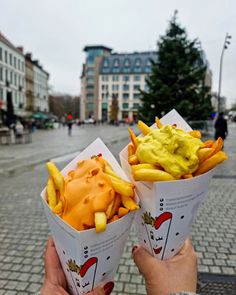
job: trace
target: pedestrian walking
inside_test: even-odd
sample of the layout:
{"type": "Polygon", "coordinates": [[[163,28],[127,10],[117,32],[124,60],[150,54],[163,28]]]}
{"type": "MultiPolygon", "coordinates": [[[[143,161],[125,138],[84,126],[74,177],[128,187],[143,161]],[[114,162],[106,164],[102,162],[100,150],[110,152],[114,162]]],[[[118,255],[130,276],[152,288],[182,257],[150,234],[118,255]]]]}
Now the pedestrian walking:
{"type": "Polygon", "coordinates": [[[217,141],[218,137],[220,137],[224,140],[225,140],[227,135],[228,135],[228,130],[227,121],[224,117],[224,113],[222,112],[220,113],[219,114],[214,126],[215,128],[215,138],[217,141]]]}

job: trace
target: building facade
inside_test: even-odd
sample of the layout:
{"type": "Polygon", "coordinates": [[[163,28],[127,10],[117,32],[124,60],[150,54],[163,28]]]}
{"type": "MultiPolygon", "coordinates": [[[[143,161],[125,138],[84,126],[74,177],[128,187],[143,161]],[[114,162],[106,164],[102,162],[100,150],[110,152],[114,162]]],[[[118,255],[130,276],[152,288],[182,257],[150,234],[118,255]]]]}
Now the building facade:
{"type": "Polygon", "coordinates": [[[101,62],[104,56],[109,56],[112,49],[107,47],[98,45],[99,46],[87,46],[83,49],[86,53],[86,59],[84,65],[83,63],[83,68],[81,78],[81,88],[80,111],[80,120],[84,120],[88,118],[94,118],[97,120],[99,116],[99,102],[98,98],[99,92],[99,75],[101,62]]]}
{"type": "Polygon", "coordinates": [[[116,120],[127,120],[132,121],[136,119],[139,107],[141,103],[140,98],[140,90],[147,90],[147,86],[145,80],[147,76],[151,71],[151,60],[156,60],[156,53],[152,51],[148,52],[139,52],[123,54],[112,54],[109,56],[103,58],[100,68],[99,81],[99,92],[98,99],[99,103],[98,120],[109,121],[113,106],[114,99],[117,99],[118,104],[116,120]]]}
{"type": "Polygon", "coordinates": [[[33,62],[32,57],[30,53],[27,53],[25,56],[25,70],[26,90],[26,109],[29,111],[34,111],[34,79],[33,66],[33,62]]]}
{"type": "Polygon", "coordinates": [[[1,108],[3,111],[7,111],[7,101],[11,100],[13,105],[15,114],[20,116],[24,113],[26,104],[25,91],[25,59],[23,53],[23,49],[15,47],[7,38],[0,33],[0,96],[1,108]]]}
{"type": "Polygon", "coordinates": [[[36,59],[33,62],[33,86],[34,90],[33,94],[34,100],[33,105],[33,109],[34,111],[47,112],[49,111],[49,106],[48,89],[48,85],[49,75],[43,68],[36,59]]]}

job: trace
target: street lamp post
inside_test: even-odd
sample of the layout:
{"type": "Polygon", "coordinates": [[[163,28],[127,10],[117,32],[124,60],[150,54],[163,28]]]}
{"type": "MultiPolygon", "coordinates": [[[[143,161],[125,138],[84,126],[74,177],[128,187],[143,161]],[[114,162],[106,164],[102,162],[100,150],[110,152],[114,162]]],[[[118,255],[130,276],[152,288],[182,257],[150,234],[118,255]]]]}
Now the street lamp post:
{"type": "Polygon", "coordinates": [[[220,66],[219,77],[218,94],[218,100],[217,98],[218,104],[218,114],[220,113],[221,109],[221,102],[220,104],[221,98],[220,99],[221,92],[221,87],[222,77],[223,61],[224,52],[228,47],[228,46],[230,43],[229,39],[233,38],[227,33],[226,34],[222,50],[220,61],[220,66]]]}

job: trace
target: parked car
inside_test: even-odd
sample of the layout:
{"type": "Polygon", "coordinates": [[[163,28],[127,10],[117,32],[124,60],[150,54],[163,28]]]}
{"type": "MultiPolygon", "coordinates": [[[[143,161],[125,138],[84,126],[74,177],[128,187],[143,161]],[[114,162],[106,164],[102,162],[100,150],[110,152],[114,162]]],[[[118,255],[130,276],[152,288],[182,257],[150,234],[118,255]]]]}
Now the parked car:
{"type": "Polygon", "coordinates": [[[89,119],[85,119],[84,122],[86,124],[94,124],[95,122],[96,121],[92,118],[87,118],[89,119]]]}

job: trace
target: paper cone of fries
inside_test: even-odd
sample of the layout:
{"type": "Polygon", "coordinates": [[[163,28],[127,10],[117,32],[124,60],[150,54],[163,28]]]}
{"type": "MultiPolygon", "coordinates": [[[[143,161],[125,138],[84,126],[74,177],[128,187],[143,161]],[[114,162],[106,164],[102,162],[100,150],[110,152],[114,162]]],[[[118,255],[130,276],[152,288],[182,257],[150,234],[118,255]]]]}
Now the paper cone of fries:
{"type": "MultiPolygon", "coordinates": [[[[52,212],[47,203],[46,188],[41,193],[42,200],[49,225],[55,244],[67,281],[71,294],[75,295],[87,293],[93,289],[101,283],[114,280],[119,263],[129,232],[134,216],[134,212],[131,212],[114,222],[108,224],[106,230],[101,233],[96,233],[95,229],[90,229],[82,231],[77,231],[52,212]]],[[[97,139],[82,152],[61,171],[62,175],[66,176],[69,171],[74,170],[77,166],[78,161],[91,158],[91,156],[101,153],[104,159],[108,161],[116,173],[124,180],[129,180],[110,151],[100,139],[97,139]]]]}
{"type": "MultiPolygon", "coordinates": [[[[130,163],[128,163],[128,145],[120,153],[120,159],[123,170],[133,181],[136,187],[140,200],[140,205],[141,209],[136,213],[136,226],[139,238],[139,243],[147,249],[153,256],[163,260],[171,258],[180,250],[189,234],[195,217],[196,217],[198,209],[205,197],[214,169],[204,174],[187,179],[168,181],[151,182],[135,181],[132,176],[130,163]]],[[[162,125],[171,124],[176,124],[178,128],[188,131],[193,130],[174,109],[161,119],[162,125]]],[[[151,128],[157,128],[154,124],[151,128]]]]}

